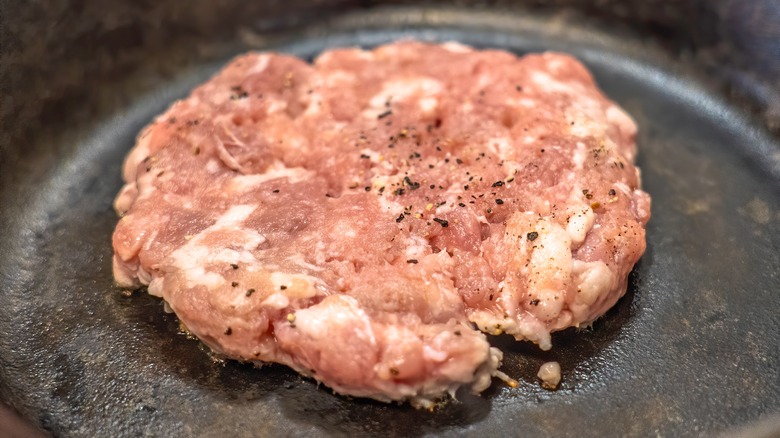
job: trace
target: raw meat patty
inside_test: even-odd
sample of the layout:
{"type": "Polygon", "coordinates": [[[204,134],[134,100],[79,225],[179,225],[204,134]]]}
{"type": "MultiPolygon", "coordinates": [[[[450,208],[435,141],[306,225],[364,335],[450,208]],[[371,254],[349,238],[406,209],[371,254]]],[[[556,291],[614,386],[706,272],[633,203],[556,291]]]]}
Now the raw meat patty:
{"type": "Polygon", "coordinates": [[[505,333],[551,348],[550,332],[589,324],[611,307],[626,290],[627,275],[644,250],[650,199],[640,188],[639,170],[634,166],[636,126],[627,114],[601,94],[587,70],[570,56],[552,53],[519,57],[500,51],[479,51],[454,43],[435,45],[406,41],[370,50],[340,49],[324,53],[311,64],[282,54],[252,53],[239,57],[144,129],[123,168],[125,184],[114,205],[121,216],[113,237],[115,280],[125,288],[147,286],[150,294],[164,298],[188,330],[219,354],[242,361],[283,363],[341,393],[384,400],[410,400],[423,404],[466,384],[476,392],[487,388],[501,363],[502,352],[490,347],[485,335],[505,333]]]}

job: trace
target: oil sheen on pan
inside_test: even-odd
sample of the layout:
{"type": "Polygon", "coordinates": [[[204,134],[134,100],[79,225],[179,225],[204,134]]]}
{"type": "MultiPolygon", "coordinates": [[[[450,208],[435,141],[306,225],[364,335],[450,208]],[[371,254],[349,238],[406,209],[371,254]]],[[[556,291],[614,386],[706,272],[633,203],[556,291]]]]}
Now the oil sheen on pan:
{"type": "Polygon", "coordinates": [[[641,188],[639,169],[634,166],[636,125],[623,110],[603,95],[584,66],[567,54],[547,53],[519,57],[499,50],[478,50],[456,43],[433,45],[404,40],[371,50],[337,49],[322,53],[312,64],[282,54],[252,53],[237,57],[217,75],[174,104],[141,132],[123,167],[124,186],[114,205],[121,218],[113,235],[115,280],[126,289],[147,287],[149,293],[164,299],[186,328],[219,355],[246,362],[284,364],[342,394],[428,406],[464,385],[479,393],[497,376],[511,382],[500,370],[503,353],[490,345],[486,336],[506,333],[550,350],[550,332],[587,325],[607,311],[626,291],[628,274],[645,249],[645,226],[650,216],[650,198],[641,188]]]}

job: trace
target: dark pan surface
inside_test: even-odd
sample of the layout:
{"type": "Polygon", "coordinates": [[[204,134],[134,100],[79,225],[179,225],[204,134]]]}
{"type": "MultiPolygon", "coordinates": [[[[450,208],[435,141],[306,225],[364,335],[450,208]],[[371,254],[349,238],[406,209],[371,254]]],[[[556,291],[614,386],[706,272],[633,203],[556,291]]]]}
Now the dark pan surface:
{"type": "Polygon", "coordinates": [[[117,219],[110,204],[120,187],[120,165],[137,132],[172,101],[215,72],[222,63],[201,65],[102,120],[88,136],[73,136],[52,155],[36,155],[8,170],[0,196],[0,396],[32,421],[62,436],[192,436],[315,435],[335,434],[408,436],[469,434],[483,436],[711,436],[780,410],[780,143],[736,109],[711,94],[643,44],[541,18],[536,19],[473,11],[405,9],[361,12],[281,41],[268,41],[266,48],[310,57],[328,47],[351,45],[371,46],[405,36],[438,41],[455,40],[481,47],[503,48],[519,53],[549,49],[571,52],[586,62],[607,94],[624,106],[637,120],[644,187],[653,197],[653,217],[648,227],[648,250],[632,274],[629,293],[590,330],[556,334],[552,352],[542,353],[531,345],[500,338],[494,341],[506,351],[504,371],[521,380],[516,390],[496,384],[480,397],[466,394],[431,414],[402,406],[339,397],[279,365],[257,369],[234,362],[212,362],[197,342],[178,334],[176,318],[163,313],[161,302],[141,293],[124,298],[112,283],[110,237],[117,219]],[[559,360],[563,370],[562,388],[553,393],[540,388],[533,375],[545,360],[559,360]]]}

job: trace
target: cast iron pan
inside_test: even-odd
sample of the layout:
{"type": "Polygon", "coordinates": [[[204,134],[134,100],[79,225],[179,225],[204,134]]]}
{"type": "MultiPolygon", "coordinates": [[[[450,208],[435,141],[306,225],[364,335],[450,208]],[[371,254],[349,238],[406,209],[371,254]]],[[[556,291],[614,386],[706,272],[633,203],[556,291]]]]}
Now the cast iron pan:
{"type": "Polygon", "coordinates": [[[628,294],[589,330],[555,334],[553,351],[544,353],[529,344],[498,337],[495,341],[506,353],[504,371],[520,380],[518,389],[495,384],[480,397],[461,392],[456,400],[432,413],[401,406],[338,396],[280,366],[254,367],[211,360],[199,343],[178,333],[176,318],[163,312],[161,302],[142,293],[125,298],[112,282],[110,236],[117,220],[110,204],[120,187],[120,166],[138,131],[168,104],[214,73],[230,57],[248,48],[238,42],[220,62],[198,65],[103,119],[85,136],[75,135],[56,147],[57,155],[37,154],[4,169],[0,216],[0,397],[32,422],[60,436],[201,436],[311,435],[406,436],[466,434],[484,436],[712,436],[780,410],[780,142],[742,112],[711,93],[647,45],[555,19],[458,10],[413,8],[359,11],[331,23],[260,43],[258,48],[286,52],[309,58],[329,47],[377,44],[406,37],[435,41],[455,40],[480,47],[504,48],[519,54],[550,49],[574,53],[591,68],[602,88],[637,118],[644,187],[653,197],[653,217],[648,227],[648,250],[631,275],[628,294]],[[564,378],[558,391],[541,390],[534,376],[541,362],[559,360],[564,378]]]}

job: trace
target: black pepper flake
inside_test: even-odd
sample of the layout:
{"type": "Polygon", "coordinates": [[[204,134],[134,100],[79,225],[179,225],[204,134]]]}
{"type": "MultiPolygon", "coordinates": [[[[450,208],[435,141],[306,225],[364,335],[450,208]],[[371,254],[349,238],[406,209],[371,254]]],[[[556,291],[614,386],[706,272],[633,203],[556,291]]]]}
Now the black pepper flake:
{"type": "Polygon", "coordinates": [[[233,328],[229,327],[224,331],[224,334],[229,336],[230,335],[232,334],[232,329],[233,328]]]}
{"type": "Polygon", "coordinates": [[[394,367],[390,367],[389,370],[390,374],[394,376],[398,376],[400,373],[398,369],[394,367]]]}
{"type": "Polygon", "coordinates": [[[518,85],[515,87],[518,92],[522,92],[523,90],[522,86],[518,85]]]}
{"type": "Polygon", "coordinates": [[[443,219],[437,218],[433,218],[434,221],[438,223],[443,227],[448,227],[449,223],[448,221],[443,219]]]}
{"type": "Polygon", "coordinates": [[[370,186],[366,186],[365,188],[364,186],[364,190],[367,192],[368,192],[372,189],[371,188],[370,186]]]}
{"type": "Polygon", "coordinates": [[[370,156],[365,154],[361,154],[360,157],[362,159],[369,159],[370,157],[370,156]]]}
{"type": "Polygon", "coordinates": [[[462,203],[457,204],[461,207],[466,207],[466,204],[465,204],[461,202],[462,203]]]}
{"type": "Polygon", "coordinates": [[[492,214],[493,211],[492,208],[487,208],[486,211],[487,214],[492,214]]]}
{"type": "Polygon", "coordinates": [[[533,299],[535,300],[531,300],[530,303],[531,305],[538,306],[538,305],[540,302],[540,300],[538,299],[533,299]]]}
{"type": "Polygon", "coordinates": [[[252,295],[255,291],[255,289],[253,288],[251,288],[246,291],[246,296],[248,297],[252,295]]]}
{"type": "Polygon", "coordinates": [[[378,191],[379,194],[382,194],[384,192],[385,188],[385,186],[382,186],[378,191]]]}
{"type": "Polygon", "coordinates": [[[500,187],[504,185],[504,182],[502,181],[496,181],[490,186],[493,187],[500,187]]]}
{"type": "Polygon", "coordinates": [[[614,196],[616,195],[616,191],[614,189],[610,189],[608,193],[610,196],[614,196]]]}
{"type": "Polygon", "coordinates": [[[231,284],[232,287],[236,287],[240,284],[237,282],[233,281],[231,284]]]}
{"type": "Polygon", "coordinates": [[[400,214],[396,219],[396,222],[399,223],[404,220],[405,217],[404,214],[400,214]]]}
{"type": "Polygon", "coordinates": [[[287,286],[285,285],[280,285],[280,290],[286,290],[287,288],[287,286]]]}
{"type": "Polygon", "coordinates": [[[388,110],[382,113],[377,116],[377,119],[382,119],[389,116],[393,114],[392,111],[393,110],[388,110]]]}
{"type": "Polygon", "coordinates": [[[236,264],[231,264],[230,267],[231,265],[232,269],[236,270],[240,267],[236,264]]]}
{"type": "Polygon", "coordinates": [[[433,169],[435,166],[433,164],[429,164],[428,167],[429,169],[433,169]]]}
{"type": "Polygon", "coordinates": [[[411,179],[407,176],[405,176],[403,182],[404,180],[404,184],[410,188],[410,190],[414,190],[419,189],[420,185],[420,183],[411,181],[411,179]]]}
{"type": "Polygon", "coordinates": [[[418,260],[416,259],[408,259],[406,262],[410,264],[417,264],[418,262],[418,260]]]}
{"type": "Polygon", "coordinates": [[[233,86],[232,85],[231,90],[233,93],[230,97],[231,101],[232,100],[242,99],[248,97],[248,92],[244,91],[241,86],[233,86]]]}
{"type": "Polygon", "coordinates": [[[242,99],[248,97],[248,93],[244,91],[240,92],[242,93],[232,94],[231,93],[230,98],[231,100],[235,100],[242,99]]]}
{"type": "Polygon", "coordinates": [[[276,189],[271,192],[275,193],[279,193],[281,191],[278,189],[276,189]]]}
{"type": "Polygon", "coordinates": [[[463,164],[463,162],[460,158],[456,158],[456,163],[459,165],[463,164]]]}
{"type": "Polygon", "coordinates": [[[461,336],[461,332],[460,330],[456,330],[455,332],[454,330],[454,335],[459,336],[461,336]]]}
{"type": "Polygon", "coordinates": [[[510,178],[505,181],[508,183],[510,183],[514,181],[514,177],[510,178]]]}
{"type": "Polygon", "coordinates": [[[469,185],[465,185],[463,186],[464,190],[469,190],[469,185]]]}
{"type": "Polygon", "coordinates": [[[529,241],[533,241],[538,238],[538,232],[537,232],[534,231],[527,234],[527,238],[529,241]]]}
{"type": "Polygon", "coordinates": [[[434,184],[430,184],[432,185],[429,185],[429,189],[435,189],[435,185],[434,184]]]}
{"type": "Polygon", "coordinates": [[[405,191],[403,188],[399,188],[395,190],[394,189],[393,194],[398,196],[403,195],[404,195],[405,191]]]}
{"type": "Polygon", "coordinates": [[[501,199],[495,199],[496,204],[500,205],[504,204],[504,201],[501,199]]]}

